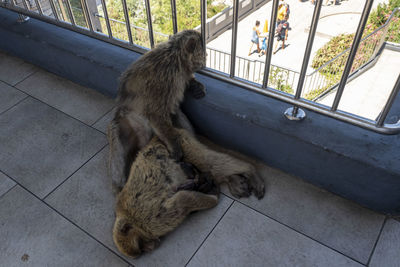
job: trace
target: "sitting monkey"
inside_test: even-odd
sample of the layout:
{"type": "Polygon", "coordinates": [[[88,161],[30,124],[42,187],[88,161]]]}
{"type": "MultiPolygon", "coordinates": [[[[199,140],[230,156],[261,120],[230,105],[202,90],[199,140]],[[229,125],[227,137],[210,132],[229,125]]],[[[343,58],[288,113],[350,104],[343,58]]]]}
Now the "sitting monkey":
{"type": "Polygon", "coordinates": [[[129,174],[130,166],[139,150],[143,148],[151,139],[154,134],[165,144],[172,157],[179,161],[182,155],[179,138],[180,137],[173,124],[173,118],[180,122],[183,114],[180,110],[179,106],[184,96],[185,89],[189,88],[192,92],[194,97],[199,98],[205,96],[205,90],[203,85],[194,79],[194,72],[205,66],[205,54],[202,44],[200,32],[192,30],[185,30],[174,35],[166,42],[160,44],[155,48],[149,51],[136,61],[122,74],[117,99],[117,109],[114,117],[108,128],[108,137],[110,145],[110,154],[109,167],[113,183],[114,192],[120,191],[125,183],[129,174]]]}
{"type": "MultiPolygon", "coordinates": [[[[192,175],[186,170],[187,164],[178,164],[158,137],[153,137],[149,144],[139,152],[131,167],[128,180],[121,192],[117,195],[116,208],[116,218],[113,229],[113,239],[118,249],[125,255],[136,258],[144,252],[152,251],[160,242],[159,238],[175,229],[185,218],[190,212],[212,208],[218,204],[218,191],[214,194],[207,194],[197,191],[187,190],[192,175]]],[[[227,183],[231,193],[236,197],[247,197],[253,192],[257,198],[262,198],[264,194],[264,182],[259,176],[253,165],[228,155],[214,151],[197,141],[195,137],[186,130],[178,129],[179,138],[183,153],[183,160],[192,164],[203,174],[209,173],[210,177],[217,186],[223,183],[227,183]]],[[[195,190],[201,188],[201,184],[195,190]]]]}

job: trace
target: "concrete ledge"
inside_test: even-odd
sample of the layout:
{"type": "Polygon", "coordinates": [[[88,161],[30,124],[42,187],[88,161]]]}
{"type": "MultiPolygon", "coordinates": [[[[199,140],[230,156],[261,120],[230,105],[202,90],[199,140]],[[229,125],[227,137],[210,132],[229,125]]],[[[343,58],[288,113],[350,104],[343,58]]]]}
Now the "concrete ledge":
{"type": "MultiPolygon", "coordinates": [[[[400,135],[380,135],[307,110],[307,118],[301,122],[288,121],[282,114],[289,105],[283,102],[254,93],[204,75],[197,75],[198,79],[207,86],[208,94],[203,100],[186,99],[183,107],[198,131],[214,141],[258,158],[273,166],[370,208],[390,214],[400,214],[400,135]]],[[[140,56],[136,53],[59,27],[32,19],[26,24],[16,24],[16,14],[0,8],[0,49],[82,85],[90,87],[112,96],[116,94],[118,76],[129,64],[140,56]]],[[[387,121],[394,120],[400,113],[400,98],[399,95],[387,121]]]]}

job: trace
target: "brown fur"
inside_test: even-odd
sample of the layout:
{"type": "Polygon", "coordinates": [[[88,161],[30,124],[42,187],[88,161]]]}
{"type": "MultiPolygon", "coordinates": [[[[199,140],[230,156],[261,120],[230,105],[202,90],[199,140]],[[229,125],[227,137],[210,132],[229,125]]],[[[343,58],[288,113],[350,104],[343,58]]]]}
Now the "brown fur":
{"type": "MultiPolygon", "coordinates": [[[[183,190],[181,185],[188,182],[188,176],[178,163],[174,160],[164,144],[155,136],[148,145],[140,151],[136,159],[131,166],[129,178],[121,192],[117,195],[116,210],[116,218],[113,230],[114,241],[119,250],[127,256],[138,257],[141,253],[153,250],[159,243],[159,238],[175,229],[185,218],[191,212],[214,207],[218,202],[218,195],[206,194],[197,191],[183,190]]],[[[209,172],[211,177],[216,184],[227,183],[232,194],[236,197],[248,197],[252,191],[259,198],[264,196],[264,181],[260,178],[252,165],[228,155],[214,151],[197,141],[195,137],[185,130],[176,130],[180,136],[179,140],[183,150],[183,160],[192,164],[202,172],[209,172]]]]}
{"type": "Polygon", "coordinates": [[[110,168],[114,190],[117,192],[121,190],[128,176],[129,168],[139,150],[149,142],[155,133],[166,146],[168,150],[175,159],[180,159],[183,154],[179,145],[179,136],[172,122],[172,116],[182,116],[179,106],[182,101],[186,88],[191,88],[195,97],[202,97],[205,93],[204,86],[194,79],[194,72],[205,66],[205,54],[202,46],[200,33],[193,30],[185,30],[171,37],[169,41],[160,44],[155,48],[145,54],[125,71],[121,77],[117,101],[117,108],[115,116],[108,128],[108,135],[110,146],[110,168]]]}

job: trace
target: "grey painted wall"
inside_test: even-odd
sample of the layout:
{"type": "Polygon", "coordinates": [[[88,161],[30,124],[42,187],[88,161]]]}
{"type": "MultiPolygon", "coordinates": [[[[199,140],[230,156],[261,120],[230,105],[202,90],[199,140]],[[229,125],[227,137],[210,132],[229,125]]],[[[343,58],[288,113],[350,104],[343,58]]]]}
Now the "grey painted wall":
{"type": "MultiPolygon", "coordinates": [[[[206,85],[209,94],[202,100],[186,99],[183,107],[198,131],[216,142],[263,160],[268,164],[300,177],[312,183],[373,209],[387,213],[400,214],[400,135],[387,136],[374,133],[307,110],[307,118],[301,122],[288,121],[282,114],[289,105],[283,102],[248,91],[227,83],[202,75],[197,75],[198,79],[206,85]]],[[[32,19],[26,24],[16,24],[16,13],[0,9],[0,49],[24,59],[49,71],[65,77],[75,82],[95,89],[105,94],[115,96],[118,76],[129,64],[140,56],[136,53],[83,35],[32,19]]],[[[395,120],[400,113],[400,96],[398,96],[388,120],[395,120]]]]}

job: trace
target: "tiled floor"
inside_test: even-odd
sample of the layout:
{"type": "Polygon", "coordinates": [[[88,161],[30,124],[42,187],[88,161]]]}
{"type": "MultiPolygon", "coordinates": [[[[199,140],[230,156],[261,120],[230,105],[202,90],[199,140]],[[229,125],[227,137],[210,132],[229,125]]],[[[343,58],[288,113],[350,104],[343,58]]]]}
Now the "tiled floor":
{"type": "Polygon", "coordinates": [[[111,229],[114,220],[113,199],[105,165],[108,150],[104,127],[110,118],[113,107],[113,101],[92,90],[85,88],[0,52],[0,266],[7,266],[251,266],[400,266],[400,222],[363,208],[353,203],[324,191],[278,170],[267,167],[263,168],[268,187],[265,198],[259,201],[254,198],[236,200],[225,190],[218,206],[213,209],[193,214],[175,231],[163,239],[160,247],[152,253],[135,260],[121,256],[112,242],[111,229]]]}

